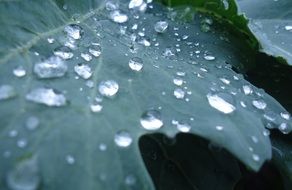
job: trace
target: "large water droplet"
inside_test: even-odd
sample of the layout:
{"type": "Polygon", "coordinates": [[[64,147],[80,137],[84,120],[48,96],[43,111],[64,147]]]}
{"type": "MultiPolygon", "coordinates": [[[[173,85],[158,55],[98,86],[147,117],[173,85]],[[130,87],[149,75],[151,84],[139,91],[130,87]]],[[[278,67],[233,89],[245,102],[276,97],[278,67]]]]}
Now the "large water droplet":
{"type": "Polygon", "coordinates": [[[110,15],[110,19],[115,22],[118,23],[124,23],[128,21],[128,17],[127,15],[122,13],[118,10],[115,10],[111,12],[110,15]]]}
{"type": "Polygon", "coordinates": [[[143,128],[147,130],[156,130],[160,129],[163,125],[162,117],[160,112],[156,110],[149,110],[145,112],[141,115],[140,122],[143,128]]]}
{"type": "Polygon", "coordinates": [[[91,68],[87,65],[83,64],[79,64],[74,66],[74,70],[78,75],[84,79],[88,79],[92,76],[92,72],[91,68]]]}
{"type": "Polygon", "coordinates": [[[129,67],[134,71],[141,71],[141,70],[143,67],[143,60],[141,58],[137,57],[134,57],[130,59],[129,62],[129,67]]]}
{"type": "Polygon", "coordinates": [[[184,90],[180,88],[176,88],[173,93],[176,98],[179,99],[183,99],[185,96],[185,91],[184,90]]]}
{"type": "Polygon", "coordinates": [[[64,32],[70,37],[76,40],[81,38],[84,32],[83,28],[80,26],[76,24],[71,24],[69,25],[64,28],[64,32]]]}
{"type": "Polygon", "coordinates": [[[265,109],[267,105],[265,101],[263,100],[253,100],[252,103],[252,105],[258,109],[263,110],[265,109]]]}
{"type": "Polygon", "coordinates": [[[13,73],[15,76],[21,78],[19,77],[24,77],[26,75],[26,71],[23,66],[20,66],[16,67],[13,71],[13,73]]]}
{"type": "Polygon", "coordinates": [[[123,130],[119,131],[115,134],[114,140],[116,144],[120,147],[126,147],[130,146],[133,140],[129,133],[127,131],[123,130]]]}
{"type": "MultiPolygon", "coordinates": [[[[219,97],[224,95],[222,94],[207,94],[207,98],[210,105],[214,108],[221,112],[226,113],[224,114],[229,114],[235,111],[237,109],[234,106],[222,97],[219,97]]],[[[225,97],[230,99],[233,97],[229,97],[226,93],[225,97]]]]}
{"type": "Polygon", "coordinates": [[[68,67],[67,66],[62,60],[61,58],[53,56],[43,62],[37,63],[34,66],[34,73],[40,78],[53,78],[60,77],[64,76],[67,71],[68,67]]]}
{"type": "Polygon", "coordinates": [[[4,100],[12,98],[16,96],[16,92],[14,88],[15,87],[13,87],[10,85],[1,85],[0,88],[0,100],[4,100]]]}
{"type": "Polygon", "coordinates": [[[46,88],[37,88],[32,90],[26,95],[26,99],[29,101],[36,103],[43,104],[49,106],[55,106],[57,107],[66,105],[66,99],[64,95],[55,91],[54,89],[46,88]]]}
{"type": "Polygon", "coordinates": [[[164,21],[158,21],[154,26],[155,31],[159,33],[163,33],[167,30],[168,26],[168,22],[164,21]]]}
{"type": "Polygon", "coordinates": [[[36,157],[34,157],[20,162],[8,173],[7,178],[7,184],[10,189],[15,190],[36,190],[38,187],[40,183],[40,179],[38,166],[36,157]]]}
{"type": "Polygon", "coordinates": [[[99,91],[102,96],[111,97],[115,96],[119,89],[119,86],[117,82],[113,80],[108,80],[100,82],[99,87],[98,85],[98,89],[99,91]]]}
{"type": "Polygon", "coordinates": [[[53,52],[55,56],[57,56],[65,60],[70,59],[74,56],[74,55],[69,47],[65,46],[63,46],[55,48],[53,52]]]}
{"type": "Polygon", "coordinates": [[[290,26],[291,25],[286,25],[285,28],[285,30],[290,31],[292,31],[292,25],[290,26]]]}

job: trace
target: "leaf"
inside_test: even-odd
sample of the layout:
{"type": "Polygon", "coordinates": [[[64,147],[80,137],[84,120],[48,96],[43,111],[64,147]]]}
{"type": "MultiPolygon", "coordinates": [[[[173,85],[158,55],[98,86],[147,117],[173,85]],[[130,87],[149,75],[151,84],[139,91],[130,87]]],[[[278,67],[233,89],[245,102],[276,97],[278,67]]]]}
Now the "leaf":
{"type": "MultiPolygon", "coordinates": [[[[167,18],[168,13],[165,7],[155,4],[144,13],[137,10],[128,10],[128,3],[120,3],[120,12],[106,10],[105,1],[41,1],[0,1],[0,23],[2,27],[0,34],[0,77],[1,85],[0,119],[1,123],[0,136],[0,166],[1,188],[18,189],[28,185],[33,189],[149,189],[154,188],[140,154],[138,140],[142,135],[157,132],[173,137],[179,132],[189,132],[207,139],[223,147],[253,170],[258,170],[265,161],[271,158],[270,138],[263,134],[267,120],[262,119],[264,113],[275,113],[278,122],[283,120],[279,114],[285,112],[284,108],[265,92],[254,87],[233,71],[226,62],[239,67],[249,58],[243,53],[246,47],[242,47],[240,41],[225,30],[223,25],[212,23],[205,17],[196,17],[198,22],[181,24],[167,18]],[[166,33],[158,34],[154,29],[154,23],[165,19],[169,25],[166,33]],[[176,78],[184,80],[182,86],[176,86],[172,80],[176,78]],[[210,27],[209,33],[201,31],[202,22],[210,27]],[[150,119],[147,126],[141,124],[141,118],[150,119]],[[247,85],[249,90],[243,93],[243,85],[247,85]],[[133,66],[129,68],[129,61],[134,58],[133,66]],[[138,68],[142,61],[143,67],[139,73],[138,68]],[[135,30],[134,24],[139,27],[135,30]]],[[[291,120],[289,120],[284,132],[291,131],[291,120]]],[[[114,9],[114,5],[107,5],[108,9],[114,9]]]]}
{"type": "Polygon", "coordinates": [[[276,1],[256,0],[238,0],[238,5],[241,13],[243,13],[249,20],[248,26],[256,37],[260,43],[261,47],[261,51],[273,56],[277,57],[281,57],[285,59],[289,65],[292,65],[292,55],[291,48],[292,40],[291,36],[292,28],[292,17],[291,10],[292,2],[289,0],[276,1]],[[262,9],[264,11],[258,11],[262,9]]]}

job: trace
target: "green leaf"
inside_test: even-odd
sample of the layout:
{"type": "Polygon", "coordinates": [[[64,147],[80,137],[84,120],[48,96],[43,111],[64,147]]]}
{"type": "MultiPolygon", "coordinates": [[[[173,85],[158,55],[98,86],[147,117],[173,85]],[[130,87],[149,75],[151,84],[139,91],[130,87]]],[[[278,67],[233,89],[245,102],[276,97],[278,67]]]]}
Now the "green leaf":
{"type": "Polygon", "coordinates": [[[261,46],[260,50],[263,52],[276,57],[280,57],[286,60],[289,65],[292,65],[292,54],[291,50],[292,38],[291,39],[292,31],[292,17],[291,10],[292,2],[289,0],[276,1],[270,0],[271,1],[261,0],[238,0],[238,5],[241,13],[243,13],[249,20],[248,26],[258,40],[261,46]]]}
{"type": "MultiPolygon", "coordinates": [[[[0,154],[0,168],[1,188],[18,189],[23,186],[44,189],[154,189],[140,153],[138,143],[140,137],[145,134],[157,132],[173,137],[179,132],[188,132],[205,138],[223,147],[253,170],[258,170],[265,161],[271,158],[270,138],[264,135],[266,122],[262,114],[274,113],[278,122],[284,120],[279,116],[286,111],[278,102],[261,90],[254,87],[233,71],[228,63],[240,68],[249,58],[243,53],[246,48],[240,41],[225,30],[223,25],[212,23],[203,16],[195,17],[198,22],[181,24],[170,20],[166,8],[156,4],[145,13],[135,10],[128,10],[128,3],[120,2],[121,14],[127,13],[129,20],[119,25],[112,17],[120,14],[106,10],[104,1],[36,1],[0,1],[0,80],[1,84],[0,95],[0,154]],[[167,31],[161,35],[154,31],[154,23],[165,19],[169,24],[167,31]],[[40,72],[41,67],[52,63],[58,66],[51,66],[48,73],[40,72]],[[150,125],[142,126],[140,121],[141,117],[151,119],[150,125]],[[104,84],[115,86],[105,91],[100,88],[104,81],[111,81],[104,84]],[[183,80],[182,86],[177,86],[172,82],[176,77],[183,80]],[[201,31],[201,22],[210,26],[209,32],[201,31]],[[134,57],[136,61],[136,69],[129,68],[129,62],[134,57]],[[139,73],[137,67],[142,59],[143,67],[139,73]],[[86,65],[92,69],[92,77],[86,69],[86,65]],[[156,115],[157,119],[149,117],[149,113],[156,115]],[[74,32],[71,37],[67,35],[68,31],[74,32]],[[243,92],[243,85],[250,87],[243,92]],[[59,59],[60,53],[66,60],[59,59]],[[101,55],[97,52],[101,46],[101,55]],[[139,25],[136,31],[134,24],[139,25]]],[[[283,131],[288,133],[291,129],[291,123],[289,119],[287,126],[283,131]]],[[[125,21],[125,15],[121,15],[119,22],[125,21]]]]}

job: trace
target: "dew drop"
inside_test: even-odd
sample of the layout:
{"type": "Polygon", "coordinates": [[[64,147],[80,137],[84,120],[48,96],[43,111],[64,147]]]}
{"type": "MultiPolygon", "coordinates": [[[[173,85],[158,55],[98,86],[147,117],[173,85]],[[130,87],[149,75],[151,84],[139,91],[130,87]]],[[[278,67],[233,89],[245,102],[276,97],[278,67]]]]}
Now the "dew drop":
{"type": "Polygon", "coordinates": [[[57,56],[65,60],[70,59],[74,56],[74,55],[69,47],[65,46],[63,46],[55,48],[53,52],[55,56],[57,56]]]}
{"type": "Polygon", "coordinates": [[[86,61],[88,62],[92,60],[92,56],[90,54],[86,53],[81,53],[81,57],[86,61]]]}
{"type": "Polygon", "coordinates": [[[133,140],[129,133],[127,131],[123,130],[119,131],[115,134],[114,140],[117,146],[125,148],[126,147],[130,146],[133,140]]]}
{"type": "Polygon", "coordinates": [[[25,125],[28,130],[34,130],[38,127],[40,123],[39,119],[35,116],[31,116],[27,118],[25,125]]]}
{"type": "Polygon", "coordinates": [[[135,71],[139,71],[138,72],[142,70],[143,66],[143,60],[141,58],[137,57],[134,57],[130,59],[128,64],[131,69],[131,70],[135,71]]]}
{"type": "Polygon", "coordinates": [[[149,110],[145,112],[144,112],[141,117],[140,119],[140,123],[144,129],[149,130],[156,130],[160,129],[163,125],[162,117],[160,112],[156,110],[149,110]]]}
{"type": "Polygon", "coordinates": [[[28,143],[26,139],[23,138],[18,140],[17,141],[16,143],[19,148],[25,148],[26,147],[28,143]]]}
{"type": "Polygon", "coordinates": [[[92,112],[96,113],[101,112],[101,111],[103,107],[102,105],[98,104],[94,104],[90,105],[90,108],[92,112]]]}
{"type": "Polygon", "coordinates": [[[230,80],[229,80],[225,78],[220,78],[220,79],[224,84],[229,85],[230,84],[230,80]]]}
{"type": "Polygon", "coordinates": [[[255,154],[253,154],[252,157],[253,160],[257,162],[261,160],[260,159],[259,155],[255,154]]]}
{"type": "Polygon", "coordinates": [[[222,126],[217,126],[215,127],[217,131],[221,131],[225,128],[222,126]]]}
{"type": "Polygon", "coordinates": [[[102,49],[100,45],[91,45],[89,48],[89,53],[95,57],[99,57],[101,54],[102,49]]]}
{"type": "Polygon", "coordinates": [[[178,86],[181,86],[183,83],[183,79],[179,78],[174,78],[173,81],[174,84],[178,86]]]}
{"type": "Polygon", "coordinates": [[[125,184],[131,186],[135,184],[136,182],[136,180],[135,176],[130,174],[131,175],[127,175],[125,179],[125,184]]]}
{"type": "Polygon", "coordinates": [[[288,25],[286,27],[285,25],[285,30],[290,31],[292,31],[292,26],[288,25]]]}
{"type": "Polygon", "coordinates": [[[283,119],[288,120],[290,119],[290,114],[286,112],[281,112],[280,114],[283,119]]]}
{"type": "MultiPolygon", "coordinates": [[[[224,114],[229,114],[235,111],[237,109],[232,104],[228,102],[224,99],[221,97],[219,97],[223,95],[221,94],[207,94],[207,98],[209,103],[211,106],[212,107],[216,109],[221,112],[226,113],[224,114]]],[[[226,95],[228,99],[229,97],[226,93],[226,95]]]]}
{"type": "Polygon", "coordinates": [[[13,71],[13,73],[15,76],[20,78],[25,76],[26,75],[26,71],[23,66],[17,66],[13,71]]]}
{"type": "Polygon", "coordinates": [[[55,39],[53,38],[47,38],[48,43],[50,43],[50,44],[54,43],[55,39]]]}
{"type": "Polygon", "coordinates": [[[115,10],[119,8],[119,6],[111,1],[107,1],[105,6],[107,10],[111,11],[114,10],[115,10]]]}
{"type": "Polygon", "coordinates": [[[267,104],[262,100],[253,100],[252,103],[253,106],[258,109],[263,110],[266,108],[267,104]]]}
{"type": "Polygon", "coordinates": [[[110,18],[113,22],[120,23],[124,23],[128,21],[128,17],[127,15],[122,13],[118,10],[115,10],[110,13],[110,18]]]}
{"type": "Polygon", "coordinates": [[[16,96],[16,92],[14,88],[15,87],[10,86],[12,85],[8,85],[4,84],[6,85],[1,85],[0,88],[0,100],[4,100],[12,98],[16,96]]]}
{"type": "Polygon", "coordinates": [[[287,134],[292,130],[289,130],[288,125],[287,123],[281,123],[279,127],[278,128],[283,134],[287,134]]]}
{"type": "Polygon", "coordinates": [[[62,60],[61,58],[53,56],[43,62],[37,63],[34,66],[34,73],[40,78],[55,78],[64,76],[67,71],[68,67],[67,66],[62,60]]]}
{"type": "Polygon", "coordinates": [[[204,55],[204,59],[208,61],[212,61],[215,60],[215,57],[211,55],[204,55]]]}
{"type": "Polygon", "coordinates": [[[168,27],[168,22],[164,21],[158,21],[154,26],[155,31],[158,33],[162,33],[166,32],[166,31],[168,27]]]}
{"type": "Polygon", "coordinates": [[[119,89],[119,86],[117,82],[113,80],[108,80],[104,81],[101,81],[98,87],[99,92],[102,96],[111,97],[115,96],[117,93],[119,89]]]}
{"type": "Polygon", "coordinates": [[[243,91],[245,95],[249,95],[253,93],[253,91],[251,87],[252,86],[247,85],[243,85],[242,89],[243,87],[243,91]]]}
{"type": "Polygon", "coordinates": [[[65,158],[67,163],[71,165],[73,165],[75,162],[75,158],[71,155],[67,155],[66,158],[65,158]]]}
{"type": "Polygon", "coordinates": [[[184,90],[180,88],[176,88],[173,93],[176,98],[179,99],[183,99],[185,96],[185,91],[184,90]]]}
{"type": "Polygon", "coordinates": [[[143,0],[131,0],[128,5],[128,8],[131,9],[137,8],[141,6],[143,4],[143,0]]]}
{"type": "Polygon", "coordinates": [[[81,38],[84,32],[83,28],[80,26],[76,24],[71,24],[67,26],[64,29],[64,31],[67,35],[68,36],[76,40],[81,38]]]}
{"type": "Polygon", "coordinates": [[[18,163],[12,170],[8,172],[7,179],[7,184],[10,189],[15,190],[34,190],[38,189],[40,182],[39,170],[36,157],[32,157],[32,158],[24,160],[18,163]]]}
{"type": "Polygon", "coordinates": [[[56,90],[48,88],[38,88],[31,90],[26,96],[26,98],[27,100],[35,103],[44,104],[44,105],[58,107],[66,105],[66,99],[64,95],[60,93],[56,92],[56,90]]]}
{"type": "Polygon", "coordinates": [[[83,64],[79,64],[74,66],[74,70],[76,74],[84,79],[88,79],[92,76],[92,72],[91,68],[87,65],[83,64]]]}
{"type": "Polygon", "coordinates": [[[178,122],[176,125],[177,128],[180,132],[187,133],[191,130],[191,126],[189,124],[185,123],[178,122]]]}
{"type": "Polygon", "coordinates": [[[99,150],[102,151],[106,151],[107,149],[107,145],[103,143],[99,144],[99,150]]]}

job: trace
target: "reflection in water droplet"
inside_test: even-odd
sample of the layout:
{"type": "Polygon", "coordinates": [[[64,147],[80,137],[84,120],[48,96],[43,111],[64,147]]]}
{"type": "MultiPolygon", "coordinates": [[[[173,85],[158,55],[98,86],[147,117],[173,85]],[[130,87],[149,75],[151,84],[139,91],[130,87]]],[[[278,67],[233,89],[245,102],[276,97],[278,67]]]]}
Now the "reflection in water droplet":
{"type": "Polygon", "coordinates": [[[140,122],[143,128],[147,130],[156,130],[160,129],[163,125],[162,117],[160,112],[156,110],[149,110],[145,112],[141,115],[140,122]]]}
{"type": "Polygon", "coordinates": [[[74,56],[74,55],[69,47],[65,46],[63,46],[55,48],[53,52],[55,56],[57,56],[65,60],[70,59],[74,56]]]}
{"type": "Polygon", "coordinates": [[[168,22],[164,21],[158,21],[154,26],[155,31],[158,33],[164,33],[168,27],[168,22]]]}
{"type": "Polygon", "coordinates": [[[113,80],[108,80],[100,82],[99,86],[98,87],[99,92],[102,96],[111,97],[115,96],[119,89],[119,86],[117,82],[113,80]]]}
{"type": "Polygon", "coordinates": [[[141,70],[143,67],[143,60],[141,58],[137,57],[134,57],[130,59],[128,65],[129,63],[129,67],[134,71],[141,71],[141,70]]]}
{"type": "Polygon", "coordinates": [[[93,55],[95,57],[99,57],[101,54],[102,49],[100,45],[96,44],[98,45],[91,45],[89,48],[89,53],[93,55]]]}
{"type": "Polygon", "coordinates": [[[16,93],[14,87],[13,87],[10,85],[1,85],[0,88],[0,100],[4,100],[12,98],[16,96],[16,93]]]}
{"type": "Polygon", "coordinates": [[[6,177],[8,187],[13,190],[36,190],[38,187],[40,183],[40,179],[38,166],[36,157],[32,157],[32,158],[24,160],[18,163],[12,170],[8,172],[7,179],[6,177]]]}
{"type": "Polygon", "coordinates": [[[216,128],[215,126],[216,130],[221,131],[225,128],[222,126],[216,126],[216,128]]]}
{"type": "Polygon", "coordinates": [[[68,67],[67,66],[62,60],[61,58],[53,56],[43,62],[37,63],[34,66],[34,73],[40,78],[53,78],[60,77],[64,76],[67,71],[68,67]]]}
{"type": "Polygon", "coordinates": [[[267,104],[262,100],[253,100],[252,103],[252,105],[258,109],[263,110],[266,108],[267,104]]]}
{"type": "Polygon", "coordinates": [[[92,56],[90,54],[86,53],[81,53],[81,57],[86,61],[88,62],[92,60],[92,56]]]}
{"type": "Polygon", "coordinates": [[[81,38],[84,32],[82,27],[76,24],[71,24],[69,25],[64,28],[64,32],[70,37],[76,40],[81,38]]]}
{"type": "Polygon", "coordinates": [[[92,76],[92,72],[91,68],[87,65],[83,64],[79,64],[74,66],[74,70],[77,74],[79,76],[83,78],[84,79],[88,79],[92,76]]]}
{"type": "Polygon", "coordinates": [[[184,90],[183,90],[180,88],[176,88],[173,93],[176,98],[179,99],[183,99],[185,97],[185,93],[184,90]]]}
{"type": "Polygon", "coordinates": [[[118,10],[115,10],[110,13],[110,18],[113,22],[120,23],[124,23],[128,21],[128,17],[127,15],[122,13],[118,10]]]}
{"type": "Polygon", "coordinates": [[[253,160],[257,162],[261,160],[260,159],[259,155],[255,154],[252,155],[253,160]]]}
{"type": "Polygon", "coordinates": [[[26,75],[26,71],[23,66],[20,66],[16,67],[13,71],[13,73],[15,76],[21,78],[19,77],[24,77],[26,75]]]}
{"type": "MultiPolygon", "coordinates": [[[[226,113],[224,114],[229,114],[235,111],[236,109],[232,104],[228,102],[220,96],[223,96],[223,94],[207,94],[207,98],[210,105],[214,108],[221,112],[226,113]]],[[[230,96],[226,94],[225,96],[230,99],[233,97],[228,97],[230,96]]]]}
{"type": "Polygon", "coordinates": [[[39,123],[39,119],[35,116],[31,116],[29,117],[28,117],[25,124],[26,128],[30,130],[34,130],[38,127],[40,122],[39,123]]]}
{"type": "Polygon", "coordinates": [[[114,140],[117,146],[122,147],[126,147],[130,146],[133,140],[129,133],[127,131],[123,130],[120,131],[115,134],[114,140]]]}
{"type": "Polygon", "coordinates": [[[55,106],[57,107],[66,105],[66,99],[64,95],[55,91],[54,89],[46,88],[37,88],[32,90],[26,95],[26,99],[29,101],[36,103],[43,104],[49,106],[55,106]]]}

